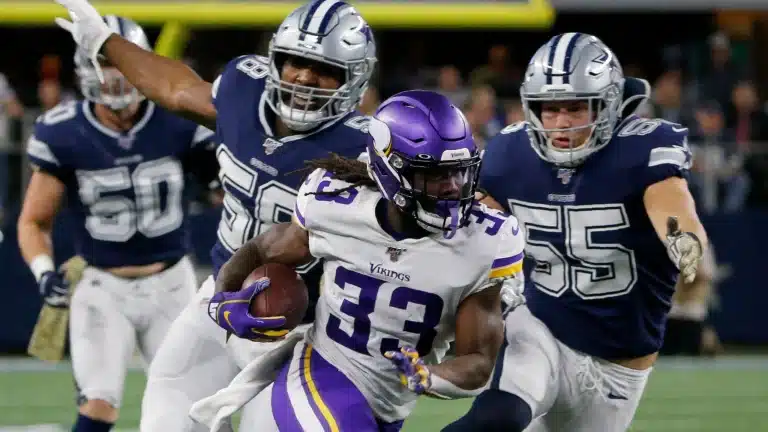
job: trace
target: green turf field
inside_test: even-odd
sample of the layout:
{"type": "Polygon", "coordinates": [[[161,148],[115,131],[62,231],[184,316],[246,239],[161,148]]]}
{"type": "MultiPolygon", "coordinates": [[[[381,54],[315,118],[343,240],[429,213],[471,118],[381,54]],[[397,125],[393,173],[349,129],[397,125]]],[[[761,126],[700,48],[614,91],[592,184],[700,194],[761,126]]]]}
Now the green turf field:
{"type": "MultiPolygon", "coordinates": [[[[653,373],[646,393],[631,431],[666,432],[688,431],[693,432],[753,432],[768,431],[768,358],[751,356],[703,360],[684,359],[661,362],[653,373]]],[[[74,417],[72,380],[65,364],[51,369],[30,361],[0,360],[0,432],[21,431],[64,431],[74,417]],[[18,428],[23,425],[40,425],[35,427],[18,428]]],[[[465,412],[469,401],[438,401],[424,398],[406,423],[405,432],[422,432],[439,431],[441,427],[465,412]]],[[[143,377],[138,371],[129,375],[122,416],[117,428],[122,432],[136,430],[143,377]]]]}

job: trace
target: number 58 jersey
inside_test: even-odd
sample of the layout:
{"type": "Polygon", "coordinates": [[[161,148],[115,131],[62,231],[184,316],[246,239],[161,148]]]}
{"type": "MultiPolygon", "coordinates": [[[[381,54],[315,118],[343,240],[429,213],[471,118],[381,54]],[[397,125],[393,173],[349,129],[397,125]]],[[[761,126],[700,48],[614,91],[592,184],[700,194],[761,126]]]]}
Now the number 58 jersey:
{"type": "Polygon", "coordinates": [[[293,220],[308,231],[310,250],[313,256],[324,259],[324,272],[314,328],[308,333],[309,341],[322,356],[346,375],[364,395],[377,416],[388,422],[403,419],[411,412],[417,396],[403,386],[396,369],[383,353],[406,345],[415,347],[428,362],[436,363],[443,357],[455,335],[455,320],[458,307],[464,299],[491,286],[498,279],[519,275],[522,268],[524,242],[515,218],[480,205],[473,208],[468,226],[460,228],[452,239],[445,239],[441,233],[420,238],[396,239],[379,224],[388,204],[377,190],[363,187],[352,189],[337,196],[328,196],[321,193],[350,186],[321,169],[310,175],[299,191],[293,220]]]}
{"type": "Polygon", "coordinates": [[[575,168],[560,168],[541,158],[532,146],[524,123],[509,126],[489,143],[484,154],[479,186],[519,218],[526,231],[526,255],[535,263],[526,282],[525,294],[530,311],[546,324],[555,337],[572,348],[600,358],[619,359],[640,357],[657,351],[661,345],[666,318],[678,273],[648,218],[643,197],[647,187],[671,177],[686,177],[690,162],[686,129],[674,123],[629,116],[616,130],[610,142],[575,168]]]}

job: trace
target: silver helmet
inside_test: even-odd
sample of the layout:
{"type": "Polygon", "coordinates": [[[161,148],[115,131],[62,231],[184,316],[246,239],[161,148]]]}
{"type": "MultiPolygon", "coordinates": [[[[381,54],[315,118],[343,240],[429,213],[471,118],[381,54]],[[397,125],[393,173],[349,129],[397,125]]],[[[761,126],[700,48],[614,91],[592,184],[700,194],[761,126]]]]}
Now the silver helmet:
{"type": "Polygon", "coordinates": [[[520,92],[525,117],[533,146],[542,158],[559,165],[570,166],[578,165],[587,157],[605,146],[610,140],[620,116],[625,78],[619,61],[610,49],[595,36],[581,33],[565,33],[556,36],[538,49],[528,65],[520,92]],[[588,101],[591,122],[585,126],[562,129],[544,128],[541,119],[542,102],[575,101],[588,101]],[[590,134],[584,143],[571,143],[567,149],[554,146],[549,135],[553,132],[571,131],[589,127],[590,134]]]}
{"type": "MultiPolygon", "coordinates": [[[[91,61],[86,51],[78,47],[74,55],[75,70],[79,80],[81,91],[86,99],[95,103],[107,106],[114,110],[121,110],[136,102],[144,100],[144,96],[139,93],[116,68],[109,68],[103,71],[105,80],[103,85],[100,81],[96,68],[91,61]]],[[[129,19],[113,15],[105,15],[104,20],[113,31],[129,41],[147,50],[152,50],[144,30],[135,22],[129,19]]],[[[104,57],[99,54],[98,61],[104,61],[104,57]]]]}
{"type": "Polygon", "coordinates": [[[293,11],[278,28],[269,45],[270,72],[266,79],[267,103],[290,129],[298,131],[309,130],[327,121],[341,117],[358,107],[374,70],[376,62],[376,46],[371,29],[355,8],[340,0],[316,0],[293,11]],[[339,69],[342,80],[339,89],[327,90],[283,81],[281,77],[282,64],[291,56],[324,63],[339,69]]]}

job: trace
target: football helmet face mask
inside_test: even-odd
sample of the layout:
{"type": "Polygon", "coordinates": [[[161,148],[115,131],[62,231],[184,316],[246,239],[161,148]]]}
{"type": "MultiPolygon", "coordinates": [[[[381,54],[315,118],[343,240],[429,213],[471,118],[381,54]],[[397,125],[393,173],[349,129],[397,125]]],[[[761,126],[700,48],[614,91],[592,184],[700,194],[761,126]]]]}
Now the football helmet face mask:
{"type": "Polygon", "coordinates": [[[370,177],[375,180],[384,198],[392,202],[405,213],[410,214],[423,229],[432,232],[443,232],[447,238],[451,238],[459,227],[466,225],[474,199],[480,168],[480,156],[467,121],[459,109],[442,95],[427,91],[405,91],[384,101],[370,122],[369,131],[371,138],[368,147],[368,169],[370,177]]]}
{"type": "Polygon", "coordinates": [[[269,48],[269,62],[270,70],[266,80],[267,101],[270,107],[290,129],[301,132],[310,130],[324,123],[341,117],[357,108],[373,74],[376,62],[376,46],[371,29],[366,22],[352,6],[340,0],[317,0],[293,11],[283,22],[273,36],[269,48]],[[285,79],[284,68],[287,61],[293,66],[309,67],[308,62],[313,62],[318,70],[337,78],[340,85],[336,88],[324,88],[314,85],[306,85],[285,79]]]}
{"type": "MultiPolygon", "coordinates": [[[[103,105],[115,111],[119,111],[146,99],[116,68],[104,65],[105,59],[100,55],[98,59],[102,66],[104,77],[104,84],[99,79],[98,74],[87,53],[78,47],[74,55],[75,71],[79,81],[81,92],[86,99],[97,104],[103,105]]],[[[146,50],[151,51],[147,36],[142,28],[132,20],[114,15],[105,15],[104,20],[111,29],[121,36],[146,50]]]]}
{"type": "Polygon", "coordinates": [[[567,166],[578,166],[590,155],[607,145],[612,136],[620,117],[625,78],[619,61],[610,49],[596,37],[580,33],[566,33],[555,36],[536,52],[529,63],[520,92],[526,121],[533,146],[542,158],[558,165],[567,166]],[[565,121],[558,123],[556,111],[570,111],[562,115],[576,114],[576,118],[570,117],[565,121]],[[547,109],[549,118],[545,119],[547,109]]]}

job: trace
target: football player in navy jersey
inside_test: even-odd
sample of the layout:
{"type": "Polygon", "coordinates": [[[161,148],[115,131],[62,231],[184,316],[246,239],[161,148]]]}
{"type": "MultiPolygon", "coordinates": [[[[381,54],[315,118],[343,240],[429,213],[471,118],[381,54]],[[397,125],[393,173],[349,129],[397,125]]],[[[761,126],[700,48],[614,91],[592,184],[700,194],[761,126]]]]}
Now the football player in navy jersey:
{"type": "MultiPolygon", "coordinates": [[[[248,55],[233,59],[213,83],[207,82],[182,63],[149,53],[102,25],[97,12],[86,0],[56,0],[69,10],[72,21],[57,18],[57,23],[72,34],[76,42],[94,58],[103,55],[122,72],[138,90],[163,107],[216,129],[219,146],[217,156],[221,167],[220,176],[225,195],[217,242],[212,251],[214,272],[173,325],[151,368],[142,406],[141,431],[186,431],[202,427],[192,423],[187,414],[192,403],[221,389],[253,358],[271,350],[271,344],[226,337],[225,330],[217,326],[208,316],[208,302],[214,291],[214,280],[220,268],[243,244],[275,223],[290,221],[302,175],[293,172],[304,167],[304,161],[328,157],[332,153],[356,159],[365,149],[367,119],[356,111],[376,65],[375,43],[369,26],[353,7],[340,0],[316,0],[293,11],[278,28],[270,44],[267,57],[248,55]]],[[[311,263],[300,270],[310,291],[310,305],[305,322],[312,322],[321,266],[311,263]]],[[[264,333],[278,336],[286,334],[275,323],[265,322],[264,333]]],[[[247,424],[247,408],[240,424],[247,424]]],[[[305,324],[295,331],[305,331],[305,324]]]]}
{"type": "Polygon", "coordinates": [[[678,275],[692,281],[707,241],[686,182],[690,161],[686,128],[660,119],[642,119],[632,113],[648,97],[649,87],[646,81],[625,77],[616,55],[596,37],[579,33],[566,33],[554,37],[537,51],[528,66],[520,93],[527,121],[508,126],[486,146],[479,185],[488,195],[483,202],[514,213],[525,227],[527,237],[526,254],[532,264],[524,293],[528,304],[509,312],[505,320],[506,337],[488,389],[476,399],[468,414],[443,430],[521,431],[526,430],[622,432],[629,427],[663,339],[666,317],[678,275]]]}
{"type": "MultiPolygon", "coordinates": [[[[116,422],[127,368],[137,346],[147,363],[152,360],[172,322],[194,295],[198,284],[188,254],[188,244],[184,228],[185,213],[183,161],[206,144],[214,132],[175,115],[147,100],[112,66],[100,59],[104,82],[100,81],[87,53],[78,48],[75,55],[76,71],[85,100],[63,103],[45,113],[38,119],[28,143],[28,156],[34,168],[18,224],[20,249],[38,282],[45,303],[54,307],[70,308],[70,349],[75,382],[78,388],[79,415],[73,431],[107,431],[116,422]],[[54,266],[50,235],[54,219],[65,198],[72,215],[76,253],[89,263],[76,287],[69,287],[54,266]],[[76,289],[70,300],[69,289],[76,289]]],[[[131,20],[109,15],[102,20],[103,24],[149,53],[151,49],[143,29],[131,20]]]]}

